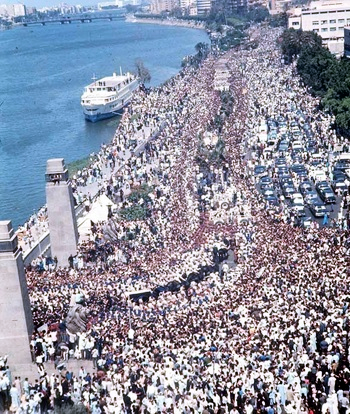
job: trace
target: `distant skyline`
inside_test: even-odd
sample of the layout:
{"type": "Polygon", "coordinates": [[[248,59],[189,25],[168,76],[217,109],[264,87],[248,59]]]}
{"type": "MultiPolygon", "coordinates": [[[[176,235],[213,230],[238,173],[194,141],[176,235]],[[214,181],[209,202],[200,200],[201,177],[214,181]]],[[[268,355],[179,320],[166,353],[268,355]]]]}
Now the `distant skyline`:
{"type": "Polygon", "coordinates": [[[90,0],[79,0],[75,3],[68,2],[57,0],[38,0],[12,1],[0,0],[0,4],[16,4],[20,3],[23,4],[28,7],[34,7],[38,8],[58,6],[60,4],[66,3],[68,5],[72,6],[76,5],[87,6],[91,6],[98,3],[99,1],[95,3],[90,0]]]}

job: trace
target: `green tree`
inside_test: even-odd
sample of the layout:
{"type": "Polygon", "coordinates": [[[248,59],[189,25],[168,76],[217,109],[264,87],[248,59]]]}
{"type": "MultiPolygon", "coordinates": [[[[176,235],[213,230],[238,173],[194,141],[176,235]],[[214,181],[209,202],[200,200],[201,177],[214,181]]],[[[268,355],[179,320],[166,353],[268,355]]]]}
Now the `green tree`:
{"type": "Polygon", "coordinates": [[[282,54],[287,58],[289,63],[298,55],[305,49],[310,48],[314,49],[318,49],[322,48],[322,38],[315,33],[316,32],[298,30],[292,29],[285,30],[282,36],[282,45],[281,43],[282,54]]]}
{"type": "Polygon", "coordinates": [[[306,85],[310,86],[315,94],[322,97],[327,91],[327,86],[330,81],[330,77],[333,70],[332,67],[334,64],[334,57],[327,49],[323,48],[317,49],[319,48],[306,47],[302,51],[298,60],[297,67],[299,74],[306,85]]]}
{"type": "Polygon", "coordinates": [[[337,108],[336,123],[337,127],[344,133],[349,136],[350,126],[350,97],[347,97],[341,101],[337,108]]]}
{"type": "Polygon", "coordinates": [[[263,6],[258,6],[253,8],[248,12],[246,18],[247,16],[248,20],[258,23],[263,21],[267,19],[269,16],[269,12],[267,8],[263,6]]]}
{"type": "Polygon", "coordinates": [[[288,16],[286,12],[285,12],[274,15],[271,15],[270,18],[269,23],[271,27],[287,27],[288,25],[288,16]]]}
{"type": "Polygon", "coordinates": [[[151,75],[149,71],[144,65],[143,61],[139,59],[138,58],[135,62],[136,74],[142,84],[149,83],[151,80],[151,75]]]}
{"type": "Polygon", "coordinates": [[[203,42],[200,42],[195,45],[195,49],[197,53],[199,60],[201,60],[206,57],[207,57],[209,50],[209,45],[203,42]]]}

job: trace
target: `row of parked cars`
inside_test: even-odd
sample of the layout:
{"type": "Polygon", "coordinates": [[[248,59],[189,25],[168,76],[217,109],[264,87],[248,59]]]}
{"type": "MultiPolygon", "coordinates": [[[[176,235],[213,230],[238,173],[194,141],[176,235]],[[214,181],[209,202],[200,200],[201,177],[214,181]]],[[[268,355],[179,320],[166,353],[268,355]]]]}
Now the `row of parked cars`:
{"type": "Polygon", "coordinates": [[[258,134],[257,145],[263,144],[264,148],[260,155],[269,153],[267,163],[255,165],[254,172],[258,182],[258,189],[268,204],[272,206],[279,206],[283,203],[304,226],[311,224],[311,218],[307,216],[309,212],[316,218],[324,217],[329,211],[328,206],[337,203],[337,194],[348,190],[350,167],[350,154],[343,153],[336,157],[332,167],[328,168],[328,154],[324,154],[313,134],[312,128],[300,111],[295,115],[295,120],[288,122],[284,117],[280,116],[275,119],[268,118],[266,124],[261,126],[262,130],[267,132],[265,142],[261,140],[262,135],[258,134]]]}

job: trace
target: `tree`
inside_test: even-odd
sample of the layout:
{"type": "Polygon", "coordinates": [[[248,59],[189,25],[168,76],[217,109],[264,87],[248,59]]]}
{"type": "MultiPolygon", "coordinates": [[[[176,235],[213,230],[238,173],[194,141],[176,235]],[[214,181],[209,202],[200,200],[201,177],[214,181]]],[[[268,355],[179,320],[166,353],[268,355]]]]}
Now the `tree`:
{"type": "Polygon", "coordinates": [[[285,12],[274,15],[271,15],[270,18],[270,26],[273,27],[287,27],[288,25],[288,16],[286,12],[285,12]]]}
{"type": "Polygon", "coordinates": [[[259,6],[252,8],[247,14],[248,21],[249,20],[258,23],[263,21],[269,17],[269,12],[267,8],[263,6],[259,6]]]}
{"type": "Polygon", "coordinates": [[[195,49],[197,53],[199,60],[201,60],[206,57],[207,57],[209,50],[209,45],[203,42],[200,42],[195,45],[195,49]]]}
{"type": "Polygon", "coordinates": [[[303,49],[298,60],[297,67],[299,73],[304,83],[312,88],[314,95],[323,96],[327,91],[327,86],[329,83],[332,72],[334,73],[335,58],[329,51],[323,47],[319,49],[308,47],[303,49]]]}
{"type": "Polygon", "coordinates": [[[285,30],[282,36],[282,42],[281,46],[282,50],[282,54],[287,58],[289,63],[306,48],[318,49],[322,49],[322,38],[315,33],[316,32],[298,30],[292,29],[285,30]]]}
{"type": "Polygon", "coordinates": [[[337,109],[338,113],[336,116],[336,122],[337,126],[341,131],[343,133],[347,135],[349,135],[350,127],[350,97],[347,97],[340,102],[337,109]]]}
{"type": "Polygon", "coordinates": [[[135,62],[136,74],[142,84],[149,83],[151,80],[151,75],[149,71],[144,65],[143,61],[139,59],[138,58],[135,62]]]}

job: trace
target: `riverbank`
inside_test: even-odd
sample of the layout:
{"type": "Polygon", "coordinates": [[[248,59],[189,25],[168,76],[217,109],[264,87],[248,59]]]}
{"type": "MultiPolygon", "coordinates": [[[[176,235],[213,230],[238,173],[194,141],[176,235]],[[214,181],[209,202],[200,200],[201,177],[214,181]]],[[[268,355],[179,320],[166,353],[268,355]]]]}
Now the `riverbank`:
{"type": "Polygon", "coordinates": [[[86,25],[80,24],[36,26],[1,32],[1,45],[4,58],[0,63],[2,77],[0,81],[1,99],[4,103],[0,109],[0,170],[2,182],[0,193],[1,204],[0,215],[2,220],[12,219],[14,229],[24,224],[32,214],[45,204],[44,177],[47,158],[64,158],[67,164],[98,152],[101,145],[111,141],[116,129],[115,119],[108,119],[94,124],[86,122],[81,111],[80,100],[83,89],[89,82],[94,72],[98,78],[117,72],[120,66],[126,70],[134,70],[135,59],[141,59],[152,75],[150,86],[155,87],[165,82],[180,71],[183,57],[195,53],[195,44],[209,42],[205,31],[160,26],[129,24],[124,21],[95,21],[86,25]],[[14,100],[8,85],[13,83],[13,78],[20,79],[19,100],[14,100]],[[26,109],[18,118],[18,102],[27,102],[26,109]],[[32,89],[33,82],[41,87],[32,89]]]}
{"type": "Polygon", "coordinates": [[[184,27],[195,29],[206,30],[206,27],[204,22],[200,22],[183,20],[174,18],[165,18],[167,19],[161,18],[140,18],[133,16],[127,16],[126,18],[126,22],[135,23],[141,23],[161,25],[171,26],[184,27]]]}

